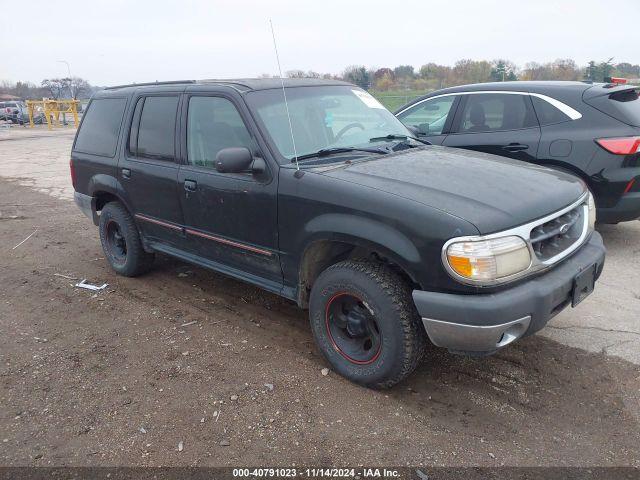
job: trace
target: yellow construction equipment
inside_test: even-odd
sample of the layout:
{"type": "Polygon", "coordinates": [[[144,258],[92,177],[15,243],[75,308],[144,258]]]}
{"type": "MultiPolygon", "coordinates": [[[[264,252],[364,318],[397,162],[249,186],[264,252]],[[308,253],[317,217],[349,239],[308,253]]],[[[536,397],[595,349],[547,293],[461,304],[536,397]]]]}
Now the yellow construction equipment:
{"type": "Polygon", "coordinates": [[[25,101],[28,107],[30,127],[34,127],[34,113],[37,109],[42,112],[47,123],[49,131],[54,126],[60,126],[60,115],[70,114],[73,115],[75,128],[78,128],[78,106],[80,102],[75,99],[52,99],[44,98],[40,101],[30,100],[25,101]]]}

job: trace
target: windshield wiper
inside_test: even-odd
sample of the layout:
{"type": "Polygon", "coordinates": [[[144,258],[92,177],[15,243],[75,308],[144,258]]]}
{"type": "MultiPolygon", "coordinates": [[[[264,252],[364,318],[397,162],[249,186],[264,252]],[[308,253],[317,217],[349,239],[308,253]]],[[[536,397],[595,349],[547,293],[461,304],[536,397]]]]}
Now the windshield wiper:
{"type": "Polygon", "coordinates": [[[369,140],[371,142],[381,141],[388,140],[404,140],[411,139],[419,142],[426,145],[431,145],[431,143],[425,140],[416,137],[400,134],[389,134],[389,135],[378,137],[374,137],[369,140]]]}
{"type": "Polygon", "coordinates": [[[385,150],[374,148],[368,148],[364,147],[360,148],[356,147],[331,147],[318,150],[317,152],[301,155],[292,159],[290,163],[294,163],[297,161],[313,158],[321,157],[336,154],[342,153],[357,152],[362,152],[380,154],[388,154],[389,152],[385,150]]]}

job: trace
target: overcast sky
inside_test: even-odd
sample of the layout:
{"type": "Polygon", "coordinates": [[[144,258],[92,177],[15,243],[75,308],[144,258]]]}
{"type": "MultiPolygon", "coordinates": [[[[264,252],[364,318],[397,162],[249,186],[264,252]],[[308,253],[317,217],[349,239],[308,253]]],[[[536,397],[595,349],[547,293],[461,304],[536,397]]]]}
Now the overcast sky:
{"type": "Polygon", "coordinates": [[[616,62],[640,63],[640,0],[595,1],[591,0],[523,0],[365,1],[332,0],[194,1],[111,1],[69,0],[54,3],[37,0],[0,0],[3,21],[0,30],[0,79],[39,82],[44,78],[66,76],[68,68],[57,60],[68,60],[72,75],[87,78],[94,86],[160,80],[244,77],[277,72],[268,18],[274,22],[283,71],[297,69],[337,73],[350,64],[383,67],[410,63],[417,68],[428,61],[451,65],[460,58],[485,59],[508,58],[521,67],[529,61],[545,62],[560,58],[572,58],[581,66],[591,59],[602,61],[614,56],[616,62]]]}

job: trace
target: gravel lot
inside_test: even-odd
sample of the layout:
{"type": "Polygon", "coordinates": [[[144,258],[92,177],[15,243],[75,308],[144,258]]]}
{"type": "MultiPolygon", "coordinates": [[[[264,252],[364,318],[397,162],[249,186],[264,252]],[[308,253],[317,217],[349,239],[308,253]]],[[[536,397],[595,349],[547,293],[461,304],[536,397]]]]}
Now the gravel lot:
{"type": "Polygon", "coordinates": [[[600,227],[608,249],[607,265],[595,292],[576,309],[563,312],[541,332],[484,359],[459,358],[434,347],[425,362],[409,380],[385,393],[358,388],[332,373],[321,375],[325,364],[313,344],[305,313],[286,300],[214,273],[162,257],[151,273],[136,280],[114,276],[103,258],[96,228],[74,207],[68,175],[68,158],[74,130],[14,129],[0,131],[0,325],[0,465],[8,465],[314,465],[542,465],[640,465],[640,222],[600,227]],[[98,294],[72,287],[75,282],[67,276],[110,285],[98,294]],[[13,248],[35,231],[26,242],[13,248]]]}

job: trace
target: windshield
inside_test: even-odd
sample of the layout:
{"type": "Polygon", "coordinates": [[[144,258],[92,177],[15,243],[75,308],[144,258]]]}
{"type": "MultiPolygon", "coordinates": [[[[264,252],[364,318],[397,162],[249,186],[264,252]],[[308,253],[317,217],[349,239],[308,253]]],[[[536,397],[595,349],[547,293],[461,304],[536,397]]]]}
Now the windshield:
{"type": "MultiPolygon", "coordinates": [[[[410,136],[411,134],[401,122],[368,93],[354,86],[326,86],[322,87],[295,87],[286,89],[286,93],[296,149],[298,157],[315,153],[323,149],[341,147],[354,147],[373,148],[383,142],[388,135],[410,136]],[[379,138],[372,143],[371,138],[379,138]]],[[[268,133],[286,164],[295,157],[282,89],[277,89],[250,92],[246,97],[248,105],[255,113],[261,126],[268,133]]]]}

